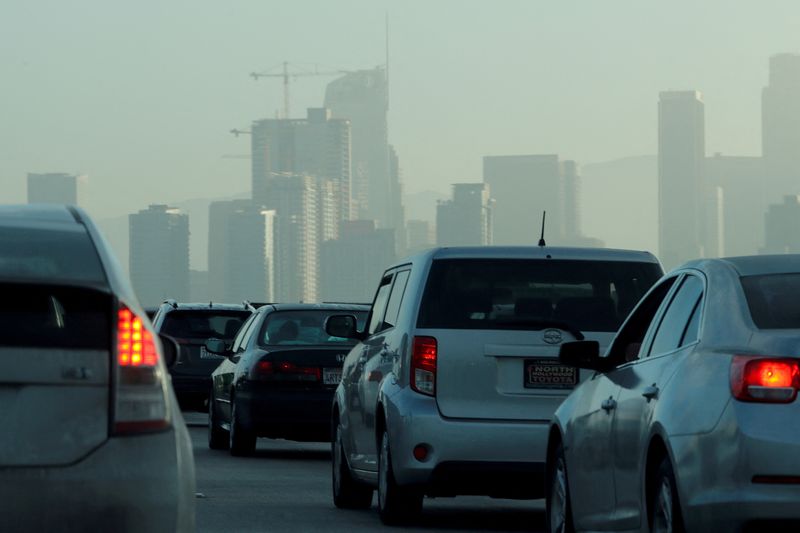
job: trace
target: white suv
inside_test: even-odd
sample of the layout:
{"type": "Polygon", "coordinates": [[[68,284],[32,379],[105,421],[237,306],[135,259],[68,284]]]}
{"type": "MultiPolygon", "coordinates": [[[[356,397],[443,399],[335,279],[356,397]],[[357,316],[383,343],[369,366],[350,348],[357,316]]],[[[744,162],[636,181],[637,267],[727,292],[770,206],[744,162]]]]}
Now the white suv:
{"type": "Polygon", "coordinates": [[[543,498],[548,423],[557,407],[582,377],[576,369],[558,364],[559,345],[564,341],[587,338],[607,346],[622,320],[663,272],[656,258],[648,252],[538,247],[468,247],[433,249],[394,266],[384,272],[364,331],[357,331],[355,317],[343,315],[328,318],[328,334],[360,339],[345,360],[342,381],[335,394],[332,414],[334,502],[340,507],[369,507],[374,489],[378,489],[378,510],[384,523],[400,523],[420,511],[424,496],[486,495],[509,498],[543,498]]]}

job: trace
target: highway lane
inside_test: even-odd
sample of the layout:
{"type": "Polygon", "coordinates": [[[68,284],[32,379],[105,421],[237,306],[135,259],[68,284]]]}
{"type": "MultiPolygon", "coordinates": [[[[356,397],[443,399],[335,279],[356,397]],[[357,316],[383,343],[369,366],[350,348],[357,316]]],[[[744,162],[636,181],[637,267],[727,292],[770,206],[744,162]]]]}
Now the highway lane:
{"type": "MultiPolygon", "coordinates": [[[[225,452],[208,450],[204,415],[186,413],[194,446],[197,482],[197,532],[204,532],[314,531],[335,532],[364,532],[384,529],[377,515],[374,497],[372,510],[362,511],[338,510],[332,503],[330,484],[330,459],[329,444],[297,443],[290,441],[259,439],[256,455],[248,458],[235,458],[225,452]]],[[[478,497],[426,499],[422,516],[416,523],[403,529],[409,531],[494,531],[542,531],[544,527],[543,502],[502,500],[478,497]]]]}

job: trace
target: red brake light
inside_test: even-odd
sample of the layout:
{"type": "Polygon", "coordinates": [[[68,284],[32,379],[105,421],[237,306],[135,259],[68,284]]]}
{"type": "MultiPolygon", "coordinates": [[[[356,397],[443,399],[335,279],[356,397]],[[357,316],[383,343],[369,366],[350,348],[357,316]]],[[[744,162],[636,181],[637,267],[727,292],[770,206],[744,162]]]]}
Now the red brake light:
{"type": "Polygon", "coordinates": [[[321,381],[321,369],[318,367],[311,367],[299,366],[294,363],[285,361],[274,363],[268,360],[260,360],[255,365],[251,374],[251,378],[256,379],[286,381],[321,381]]]}
{"type": "Polygon", "coordinates": [[[759,402],[786,403],[793,402],[800,387],[800,361],[796,359],[736,355],[733,359],[731,369],[731,390],[735,398],[742,401],[759,402]]]}
{"type": "Polygon", "coordinates": [[[152,335],[143,325],[141,319],[131,312],[128,308],[123,306],[118,312],[118,327],[117,331],[118,341],[117,358],[120,367],[156,366],[158,359],[158,352],[152,335]]]}
{"type": "Polygon", "coordinates": [[[435,388],[438,348],[436,339],[432,337],[423,337],[414,337],[412,351],[410,374],[410,383],[413,390],[426,395],[435,396],[435,388]]]}

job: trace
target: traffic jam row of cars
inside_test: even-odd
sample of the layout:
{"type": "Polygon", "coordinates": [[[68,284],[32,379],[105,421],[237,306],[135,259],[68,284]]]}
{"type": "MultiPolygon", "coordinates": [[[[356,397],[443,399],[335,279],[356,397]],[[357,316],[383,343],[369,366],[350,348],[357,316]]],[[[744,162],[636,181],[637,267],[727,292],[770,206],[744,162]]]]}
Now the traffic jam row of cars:
{"type": "Polygon", "coordinates": [[[8,530],[192,531],[194,527],[194,467],[190,441],[180,409],[209,410],[208,446],[239,456],[254,453],[258,437],[331,442],[333,503],[340,508],[376,508],[384,524],[413,522],[427,497],[470,495],[545,500],[549,531],[715,531],[799,529],[800,509],[800,257],[789,255],[696,260],[666,274],[648,252],[546,247],[437,248],[396,263],[382,274],[372,304],[190,304],[167,300],[149,321],[105,242],[85,213],[73,207],[0,206],[0,314],[0,387],[5,431],[0,436],[0,513],[8,530]]]}

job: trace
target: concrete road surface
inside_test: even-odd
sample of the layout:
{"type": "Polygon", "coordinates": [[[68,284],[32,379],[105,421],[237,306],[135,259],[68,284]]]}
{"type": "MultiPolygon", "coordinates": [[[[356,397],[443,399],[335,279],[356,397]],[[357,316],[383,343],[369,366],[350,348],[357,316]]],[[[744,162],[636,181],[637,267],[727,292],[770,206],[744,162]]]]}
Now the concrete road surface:
{"type": "MultiPolygon", "coordinates": [[[[213,451],[207,448],[206,419],[204,415],[186,413],[194,446],[197,481],[197,532],[259,532],[264,531],[287,532],[360,532],[390,530],[381,524],[375,506],[376,496],[371,510],[357,511],[339,510],[332,504],[329,445],[301,443],[279,440],[259,439],[256,455],[248,458],[236,458],[223,451],[213,451]]],[[[460,497],[456,498],[425,499],[423,514],[418,521],[404,531],[494,531],[543,531],[545,526],[543,501],[496,500],[479,497],[460,497]]]]}

